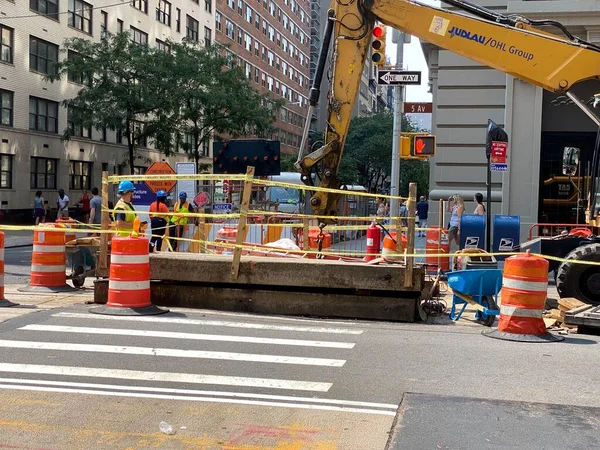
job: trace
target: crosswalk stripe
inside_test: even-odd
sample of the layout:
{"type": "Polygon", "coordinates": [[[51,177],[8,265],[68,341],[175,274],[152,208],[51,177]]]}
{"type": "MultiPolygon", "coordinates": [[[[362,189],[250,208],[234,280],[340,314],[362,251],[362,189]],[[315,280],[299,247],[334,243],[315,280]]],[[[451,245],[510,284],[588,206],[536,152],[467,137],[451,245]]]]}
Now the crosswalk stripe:
{"type": "Polygon", "coordinates": [[[194,340],[216,341],[248,343],[313,347],[351,349],[355,346],[355,343],[343,342],[301,340],[242,336],[220,335],[200,334],[146,330],[107,328],[77,327],[69,326],[46,325],[33,324],[18,328],[22,330],[89,334],[152,337],[194,340]]]}
{"type": "Polygon", "coordinates": [[[395,416],[397,412],[393,411],[355,408],[326,405],[293,403],[273,402],[250,400],[232,399],[213,397],[196,397],[160,394],[124,392],[101,391],[97,390],[34,386],[26,385],[22,385],[0,384],[0,389],[22,390],[48,392],[72,393],[103,396],[111,396],[137,398],[144,398],[201,402],[240,404],[257,406],[280,407],[298,409],[305,409],[335,411],[354,413],[395,416]]]}
{"type": "Polygon", "coordinates": [[[170,382],[194,384],[220,385],[290,390],[326,392],[331,388],[333,383],[260,378],[181,373],[140,371],[132,370],[96,368],[26,364],[0,363],[0,372],[39,374],[81,377],[88,377],[133,380],[151,382],[170,382]]]}
{"type": "Polygon", "coordinates": [[[53,317],[103,320],[124,321],[147,322],[169,324],[201,325],[208,326],[226,327],[282,331],[289,331],[308,332],[338,334],[344,334],[359,335],[363,333],[363,330],[355,329],[297,326],[261,324],[255,323],[201,319],[193,319],[169,317],[160,317],[144,316],[140,317],[132,316],[118,316],[98,315],[82,313],[77,313],[61,312],[53,315],[53,317]]]}
{"type": "Polygon", "coordinates": [[[137,347],[105,345],[46,342],[26,341],[0,340],[0,347],[7,348],[14,348],[50,350],[91,352],[121,354],[173,357],[228,360],[233,361],[241,361],[288,364],[340,367],[347,361],[336,359],[314,358],[273,355],[269,355],[242,353],[189,350],[162,348],[137,347]]]}
{"type": "Polygon", "coordinates": [[[111,390],[167,393],[203,396],[226,397],[270,400],[275,401],[279,400],[308,403],[316,403],[375,408],[396,410],[399,405],[381,403],[331,399],[325,399],[310,397],[303,397],[248,393],[215,391],[197,390],[143,386],[134,386],[91,383],[72,382],[48,380],[37,380],[17,378],[0,378],[0,383],[9,383],[39,385],[84,388],[94,388],[111,390]]]}

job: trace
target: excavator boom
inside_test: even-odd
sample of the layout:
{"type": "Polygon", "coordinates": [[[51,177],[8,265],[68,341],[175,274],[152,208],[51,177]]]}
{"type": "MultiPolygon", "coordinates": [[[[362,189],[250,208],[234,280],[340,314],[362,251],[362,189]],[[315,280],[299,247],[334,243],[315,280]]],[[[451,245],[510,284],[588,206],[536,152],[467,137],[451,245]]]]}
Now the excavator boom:
{"type": "MultiPolygon", "coordinates": [[[[407,0],[333,0],[329,12],[329,21],[311,94],[309,115],[318,101],[321,81],[330,43],[333,47],[331,54],[331,80],[328,88],[327,121],[323,145],[305,157],[299,156],[298,163],[304,183],[311,184],[311,172],[319,168],[320,187],[337,189],[340,185],[337,175],[357,95],[374,25],[377,21],[475,61],[550,91],[567,93],[582,110],[600,126],[600,120],[588,107],[569,92],[570,87],[582,81],[600,77],[600,47],[572,36],[561,24],[551,21],[533,21],[520,17],[505,16],[462,0],[443,0],[466,13],[446,10],[407,0]],[[552,34],[546,30],[553,26],[561,34],[552,34]]],[[[337,213],[338,194],[316,191],[310,201],[313,212],[328,224],[337,213]]],[[[306,128],[303,139],[302,149],[308,134],[306,128]]]]}

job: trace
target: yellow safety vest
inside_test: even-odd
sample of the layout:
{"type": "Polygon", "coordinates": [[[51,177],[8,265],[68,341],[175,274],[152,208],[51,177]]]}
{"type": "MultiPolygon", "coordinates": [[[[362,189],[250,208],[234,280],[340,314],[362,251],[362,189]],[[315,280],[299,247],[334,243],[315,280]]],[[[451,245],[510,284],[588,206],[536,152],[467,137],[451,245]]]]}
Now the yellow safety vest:
{"type": "MultiPolygon", "coordinates": [[[[178,201],[174,206],[174,213],[189,213],[190,203],[186,201],[183,205],[178,201]]],[[[174,216],[173,215],[172,222],[175,224],[182,225],[186,225],[188,222],[188,217],[174,216]]]]}
{"type": "MultiPolygon", "coordinates": [[[[114,208],[116,210],[121,210],[125,211],[125,222],[129,223],[133,223],[136,217],[135,209],[129,204],[120,199],[117,203],[114,208]]],[[[119,236],[127,237],[132,230],[126,229],[119,229],[117,226],[117,231],[119,236]]],[[[116,223],[116,218],[118,213],[113,213],[113,219],[116,223]]]]}

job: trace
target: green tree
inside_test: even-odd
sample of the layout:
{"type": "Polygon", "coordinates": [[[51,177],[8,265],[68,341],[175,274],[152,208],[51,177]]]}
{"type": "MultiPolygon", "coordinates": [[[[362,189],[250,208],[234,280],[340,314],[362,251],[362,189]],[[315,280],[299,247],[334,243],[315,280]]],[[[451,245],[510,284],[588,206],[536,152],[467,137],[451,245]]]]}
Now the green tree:
{"type": "MultiPolygon", "coordinates": [[[[354,118],[351,123],[345,145],[345,149],[340,170],[340,177],[342,183],[351,184],[357,183],[363,185],[370,191],[376,191],[382,188],[386,179],[391,173],[391,154],[393,139],[393,115],[387,111],[369,116],[354,118]]],[[[408,192],[408,183],[413,181],[418,183],[419,192],[426,192],[428,187],[429,167],[428,162],[403,160],[400,165],[400,185],[401,195],[406,196],[408,192]]],[[[402,118],[402,130],[406,132],[413,132],[418,131],[403,113],[402,118]]]]}
{"type": "Polygon", "coordinates": [[[195,42],[185,41],[181,43],[169,42],[171,50],[175,56],[169,80],[170,84],[178,87],[170,99],[174,102],[167,122],[172,126],[173,139],[169,139],[169,134],[158,140],[160,149],[168,155],[177,147],[184,150],[200,170],[200,160],[203,155],[202,146],[210,141],[214,135],[226,135],[232,138],[247,136],[265,137],[273,132],[273,123],[283,102],[274,100],[267,94],[261,95],[251,86],[250,81],[241,68],[233,64],[232,57],[227,55],[223,47],[215,44],[208,47],[195,42]]]}
{"type": "Polygon", "coordinates": [[[46,77],[52,82],[66,75],[83,82],[83,87],[74,98],[64,100],[63,105],[69,109],[69,127],[63,131],[63,138],[69,141],[77,127],[101,129],[105,127],[110,130],[120,132],[126,138],[128,149],[128,161],[131,173],[133,173],[137,147],[153,140],[159,146],[159,140],[164,139],[172,125],[165,110],[165,105],[170,104],[173,90],[173,86],[169,84],[173,55],[152,47],[135,43],[131,40],[128,32],[108,36],[100,42],[93,42],[87,39],[75,38],[66,40],[61,52],[68,54],[57,65],[57,73],[46,77]]]}

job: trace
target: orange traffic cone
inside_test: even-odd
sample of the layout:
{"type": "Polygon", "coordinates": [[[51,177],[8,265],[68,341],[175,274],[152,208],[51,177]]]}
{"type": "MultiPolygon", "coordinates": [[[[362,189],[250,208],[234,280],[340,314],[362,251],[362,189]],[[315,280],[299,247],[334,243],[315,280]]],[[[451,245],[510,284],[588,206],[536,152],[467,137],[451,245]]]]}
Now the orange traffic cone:
{"type": "Polygon", "coordinates": [[[137,223],[134,224],[134,230],[129,237],[113,237],[111,246],[111,255],[109,275],[108,300],[106,305],[91,309],[91,313],[110,315],[153,315],[167,313],[169,309],[160,309],[151,303],[149,249],[149,240],[144,237],[139,237],[139,221],[136,217],[137,223]]]}

